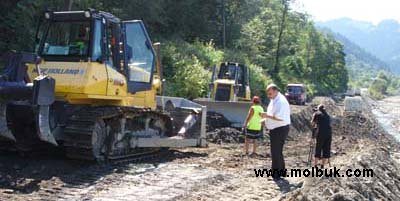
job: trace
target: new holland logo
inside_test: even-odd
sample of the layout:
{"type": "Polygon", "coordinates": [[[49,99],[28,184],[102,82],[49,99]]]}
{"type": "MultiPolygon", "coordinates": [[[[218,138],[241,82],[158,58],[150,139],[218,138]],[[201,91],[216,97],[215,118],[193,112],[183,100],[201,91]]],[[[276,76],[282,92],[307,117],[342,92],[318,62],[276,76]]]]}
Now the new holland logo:
{"type": "MultiPolygon", "coordinates": [[[[85,74],[85,70],[83,69],[72,69],[54,68],[40,68],[41,72],[44,74],[62,74],[77,75],[81,75],[85,74]]],[[[33,72],[37,73],[36,69],[34,69],[33,72]]]]}

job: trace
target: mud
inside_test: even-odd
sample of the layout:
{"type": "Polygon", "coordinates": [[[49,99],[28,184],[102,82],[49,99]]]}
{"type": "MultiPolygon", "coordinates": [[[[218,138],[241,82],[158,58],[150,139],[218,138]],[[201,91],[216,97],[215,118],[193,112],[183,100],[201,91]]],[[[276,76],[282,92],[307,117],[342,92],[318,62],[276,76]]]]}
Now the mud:
{"type": "Polygon", "coordinates": [[[227,127],[224,127],[220,128],[216,128],[215,130],[207,132],[207,137],[206,135],[207,141],[218,144],[225,143],[240,143],[244,142],[244,135],[242,131],[238,129],[234,128],[227,127]]]}
{"type": "MultiPolygon", "coordinates": [[[[210,142],[218,144],[225,143],[244,143],[244,136],[243,132],[241,128],[233,128],[229,127],[230,123],[228,120],[221,115],[210,111],[207,115],[207,134],[206,139],[210,142]]],[[[291,110],[292,114],[291,117],[292,121],[290,138],[301,135],[301,134],[310,130],[311,126],[310,121],[313,111],[312,109],[320,103],[324,99],[315,98],[316,102],[311,103],[307,106],[303,106],[291,105],[291,110]]],[[[263,132],[266,134],[267,130],[263,132]]]]}
{"type": "Polygon", "coordinates": [[[230,126],[231,124],[224,116],[218,113],[214,112],[207,112],[207,130],[208,132],[212,132],[216,129],[221,128],[225,128],[230,126]]]}
{"type": "Polygon", "coordinates": [[[317,98],[310,106],[294,106],[290,136],[285,146],[284,152],[287,168],[307,168],[310,134],[308,123],[314,105],[324,103],[335,120],[332,150],[333,156],[332,165],[340,167],[370,167],[376,169],[376,178],[307,178],[290,178],[277,182],[269,178],[255,177],[254,168],[270,168],[269,141],[267,134],[258,148],[259,155],[252,157],[243,154],[243,145],[240,141],[240,131],[223,128],[219,131],[211,130],[207,135],[216,137],[214,143],[210,143],[208,148],[187,148],[176,150],[172,149],[162,153],[157,158],[140,162],[115,165],[105,164],[101,165],[84,162],[68,160],[59,155],[52,154],[26,157],[22,157],[15,153],[0,152],[0,200],[281,200],[324,200],[381,199],[388,198],[399,200],[399,171],[400,154],[394,154],[398,148],[398,144],[384,133],[370,113],[342,116],[342,106],[335,104],[331,99],[317,98]],[[216,133],[225,133],[223,138],[216,133]]]}

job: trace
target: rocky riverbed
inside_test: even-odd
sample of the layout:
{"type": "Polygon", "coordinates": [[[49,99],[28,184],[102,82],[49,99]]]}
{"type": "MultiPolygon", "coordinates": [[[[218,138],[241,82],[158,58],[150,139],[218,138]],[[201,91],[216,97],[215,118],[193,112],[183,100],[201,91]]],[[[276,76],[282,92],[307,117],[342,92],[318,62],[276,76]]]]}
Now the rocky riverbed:
{"type": "Polygon", "coordinates": [[[400,140],[400,96],[392,96],[394,97],[389,97],[379,101],[374,101],[370,99],[368,99],[368,101],[372,107],[372,111],[373,113],[377,118],[380,124],[387,130],[389,134],[393,135],[399,142],[400,140]]]}
{"type": "Polygon", "coordinates": [[[254,168],[270,168],[269,141],[267,133],[261,144],[258,155],[253,157],[244,156],[240,131],[229,128],[213,128],[208,134],[211,143],[208,148],[189,148],[170,150],[153,159],[139,162],[119,165],[100,165],[77,161],[71,161],[53,154],[36,156],[22,157],[14,153],[0,153],[0,200],[400,200],[400,163],[399,146],[391,136],[387,135],[366,105],[364,113],[343,114],[342,105],[328,98],[320,97],[308,106],[292,106],[292,124],[290,135],[284,150],[287,168],[308,168],[307,161],[309,150],[310,131],[308,122],[312,114],[312,106],[323,102],[333,117],[334,133],[332,148],[333,157],[330,165],[340,168],[369,168],[374,170],[374,177],[345,178],[315,178],[293,177],[277,182],[269,178],[255,177],[254,168]]]}

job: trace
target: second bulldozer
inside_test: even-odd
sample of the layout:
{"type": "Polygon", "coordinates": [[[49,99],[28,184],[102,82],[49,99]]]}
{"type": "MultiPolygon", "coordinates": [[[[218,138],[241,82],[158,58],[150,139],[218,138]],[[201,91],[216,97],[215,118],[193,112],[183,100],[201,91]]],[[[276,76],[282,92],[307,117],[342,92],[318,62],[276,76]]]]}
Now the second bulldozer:
{"type": "Polygon", "coordinates": [[[210,112],[214,112],[222,115],[231,122],[231,126],[236,127],[242,127],[251,104],[250,99],[251,101],[250,81],[249,70],[247,66],[242,64],[231,62],[220,63],[222,64],[218,68],[214,65],[210,86],[210,92],[207,98],[202,98],[196,99],[193,101],[208,107],[206,109],[210,112]]]}

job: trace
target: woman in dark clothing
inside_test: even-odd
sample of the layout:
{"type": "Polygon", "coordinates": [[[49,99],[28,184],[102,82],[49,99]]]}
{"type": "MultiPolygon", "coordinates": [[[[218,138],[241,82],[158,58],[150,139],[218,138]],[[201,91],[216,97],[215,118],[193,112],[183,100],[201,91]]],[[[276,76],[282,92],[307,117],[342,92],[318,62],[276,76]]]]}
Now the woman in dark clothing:
{"type": "Polygon", "coordinates": [[[316,129],[316,134],[314,137],[316,138],[315,157],[315,161],[314,165],[318,165],[318,162],[323,162],[319,164],[323,166],[328,162],[329,164],[330,153],[331,149],[332,133],[330,118],[329,114],[326,111],[324,105],[320,104],[318,107],[318,111],[314,113],[311,123],[316,129]]]}

